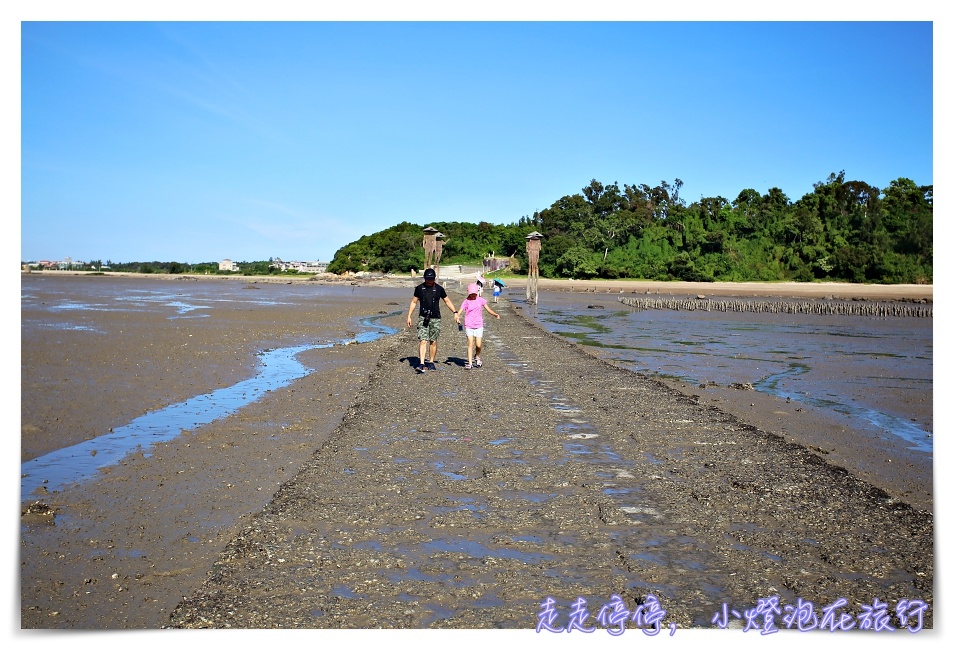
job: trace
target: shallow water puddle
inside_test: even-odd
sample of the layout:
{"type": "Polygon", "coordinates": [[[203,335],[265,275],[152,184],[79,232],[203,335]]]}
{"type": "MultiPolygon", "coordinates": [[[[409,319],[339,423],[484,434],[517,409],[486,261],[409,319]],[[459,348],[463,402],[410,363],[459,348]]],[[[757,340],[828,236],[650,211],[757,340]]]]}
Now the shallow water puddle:
{"type": "Polygon", "coordinates": [[[270,391],[280,389],[314,372],[297,361],[296,356],[303,351],[351,344],[359,339],[364,342],[395,333],[395,329],[376,324],[382,316],[361,320],[361,325],[372,330],[350,340],[269,350],[261,354],[256,376],[228,387],[213,391],[141,416],[106,434],[21,463],[21,500],[29,498],[37,489],[57,490],[69,484],[93,478],[99,469],[114,465],[138,449],[148,458],[148,451],[155,443],[170,441],[186,431],[192,430],[228,416],[270,391]]]}
{"type": "Polygon", "coordinates": [[[470,497],[460,497],[448,499],[453,503],[457,503],[457,505],[451,506],[438,506],[431,509],[434,513],[445,514],[453,512],[466,511],[471,513],[477,518],[481,518],[481,512],[486,511],[486,503],[476,503],[474,498],[470,497]]]}
{"type": "Polygon", "coordinates": [[[330,594],[341,598],[352,599],[358,599],[365,597],[355,592],[350,588],[344,585],[340,585],[330,589],[330,594]]]}
{"type": "Polygon", "coordinates": [[[565,338],[600,351],[601,356],[632,370],[666,376],[694,384],[710,381],[718,384],[749,383],[759,392],[815,407],[862,429],[872,429],[895,436],[910,449],[933,456],[933,430],[909,415],[918,412],[915,406],[930,398],[933,337],[930,320],[917,319],[828,316],[678,312],[652,310],[625,312],[608,310],[595,317],[575,298],[551,296],[552,305],[543,305],[530,312],[542,327],[565,338]],[[847,379],[834,379],[830,368],[837,365],[847,379]],[[909,400],[897,396],[910,393],[917,398],[909,400]]]}
{"type": "Polygon", "coordinates": [[[787,370],[768,376],[753,384],[754,389],[782,398],[837,412],[853,418],[866,421],[874,426],[898,437],[909,443],[911,449],[933,454],[933,435],[909,420],[859,405],[850,403],[833,395],[831,399],[818,398],[785,389],[781,386],[785,380],[796,379],[809,370],[805,365],[792,363],[787,370]]]}
{"type": "Polygon", "coordinates": [[[466,475],[458,473],[443,469],[445,463],[438,461],[433,461],[432,464],[437,471],[444,476],[453,480],[467,480],[472,478],[466,475]]]}
{"type": "Polygon", "coordinates": [[[422,548],[429,553],[447,552],[458,553],[468,559],[482,559],[488,557],[515,559],[528,564],[538,564],[542,561],[552,559],[551,555],[540,553],[525,552],[509,548],[492,548],[474,540],[464,539],[437,539],[423,544],[422,548]]]}

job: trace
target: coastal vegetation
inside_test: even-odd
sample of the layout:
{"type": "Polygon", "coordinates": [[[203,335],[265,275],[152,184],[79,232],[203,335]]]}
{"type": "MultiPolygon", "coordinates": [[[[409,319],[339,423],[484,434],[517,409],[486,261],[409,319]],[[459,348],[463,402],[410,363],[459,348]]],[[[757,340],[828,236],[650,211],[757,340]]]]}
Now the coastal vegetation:
{"type": "MultiPolygon", "coordinates": [[[[61,270],[76,270],[91,271],[97,275],[113,272],[152,274],[172,274],[242,275],[249,276],[274,275],[314,275],[290,269],[280,270],[270,259],[264,261],[242,262],[237,263],[238,271],[221,270],[218,262],[189,263],[172,261],[168,262],[155,261],[147,262],[136,261],[132,262],[116,262],[112,260],[94,260],[87,262],[66,264],[62,265],[61,270]]],[[[31,270],[42,271],[42,268],[32,267],[31,270]]],[[[26,265],[26,262],[21,262],[21,267],[26,265]]]]}
{"type": "Polygon", "coordinates": [[[909,179],[899,177],[883,190],[861,181],[847,180],[843,171],[815,184],[812,192],[793,202],[777,187],[764,194],[744,188],[731,202],[720,195],[687,203],[680,195],[683,181],[663,182],[655,186],[604,184],[594,179],[578,193],[561,197],[546,208],[509,225],[436,222],[421,225],[403,222],[339,248],[327,270],[331,272],[363,271],[402,272],[423,267],[422,226],[432,226],[445,235],[441,264],[480,264],[486,256],[513,257],[512,272],[526,273],[525,236],[535,230],[545,235],[538,265],[543,277],[711,281],[838,281],[884,283],[933,283],[933,186],[919,186],[909,179]]]}
{"type": "MultiPolygon", "coordinates": [[[[540,275],[552,278],[674,280],[711,282],[832,281],[887,284],[933,284],[933,186],[920,186],[905,177],[893,181],[883,190],[862,181],[846,180],[844,170],[814,184],[813,191],[792,202],[778,187],[761,194],[753,189],[743,189],[732,201],[720,196],[704,198],[688,203],[680,193],[684,183],[679,179],[654,185],[604,184],[594,179],[577,193],[561,197],[546,208],[507,225],[446,221],[418,224],[405,221],[345,245],[336,252],[326,271],[339,274],[351,272],[404,273],[424,267],[423,228],[431,225],[443,234],[441,265],[479,265],[489,257],[506,258],[507,273],[526,274],[526,236],[536,230],[544,235],[539,260],[540,275]]],[[[301,275],[300,271],[279,269],[271,260],[236,263],[237,271],[221,270],[218,262],[199,263],[94,261],[82,264],[84,270],[171,274],[262,275],[301,275]]]]}

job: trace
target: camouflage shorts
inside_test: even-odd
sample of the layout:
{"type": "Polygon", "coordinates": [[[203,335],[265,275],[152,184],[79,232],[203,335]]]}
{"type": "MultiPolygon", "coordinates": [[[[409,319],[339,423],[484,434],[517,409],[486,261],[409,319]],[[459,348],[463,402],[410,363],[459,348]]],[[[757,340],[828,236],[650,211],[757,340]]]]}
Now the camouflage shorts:
{"type": "Polygon", "coordinates": [[[424,325],[424,316],[419,316],[417,327],[417,332],[419,340],[437,341],[441,332],[441,318],[431,318],[427,326],[424,325]]]}

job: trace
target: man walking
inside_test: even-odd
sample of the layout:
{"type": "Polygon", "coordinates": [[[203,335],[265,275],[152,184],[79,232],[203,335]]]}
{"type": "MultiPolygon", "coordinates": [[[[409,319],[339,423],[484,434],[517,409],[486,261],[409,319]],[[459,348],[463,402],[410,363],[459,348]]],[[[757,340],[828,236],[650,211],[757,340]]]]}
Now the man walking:
{"type": "Polygon", "coordinates": [[[419,340],[419,357],[420,363],[417,368],[418,373],[424,373],[427,369],[436,370],[435,362],[437,350],[437,343],[441,330],[441,321],[440,302],[443,301],[453,313],[457,315],[457,310],[442,286],[436,283],[436,273],[434,269],[428,267],[423,274],[424,282],[416,286],[411,300],[407,317],[407,327],[412,327],[412,316],[416,305],[420,305],[417,326],[417,332],[419,340]],[[430,361],[426,361],[428,351],[430,361]]]}

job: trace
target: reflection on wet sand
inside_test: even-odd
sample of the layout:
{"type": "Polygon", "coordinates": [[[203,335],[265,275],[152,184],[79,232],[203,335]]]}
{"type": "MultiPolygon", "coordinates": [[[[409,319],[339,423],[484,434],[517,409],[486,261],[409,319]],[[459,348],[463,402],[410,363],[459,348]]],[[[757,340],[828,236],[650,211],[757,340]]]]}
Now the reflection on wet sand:
{"type": "Polygon", "coordinates": [[[822,409],[852,426],[887,432],[911,450],[931,454],[933,449],[932,318],[886,318],[833,315],[651,310],[622,309],[617,297],[580,294],[548,293],[541,297],[539,306],[526,308],[544,328],[587,347],[606,359],[638,372],[679,379],[691,384],[746,385],[769,395],[822,409]]]}

